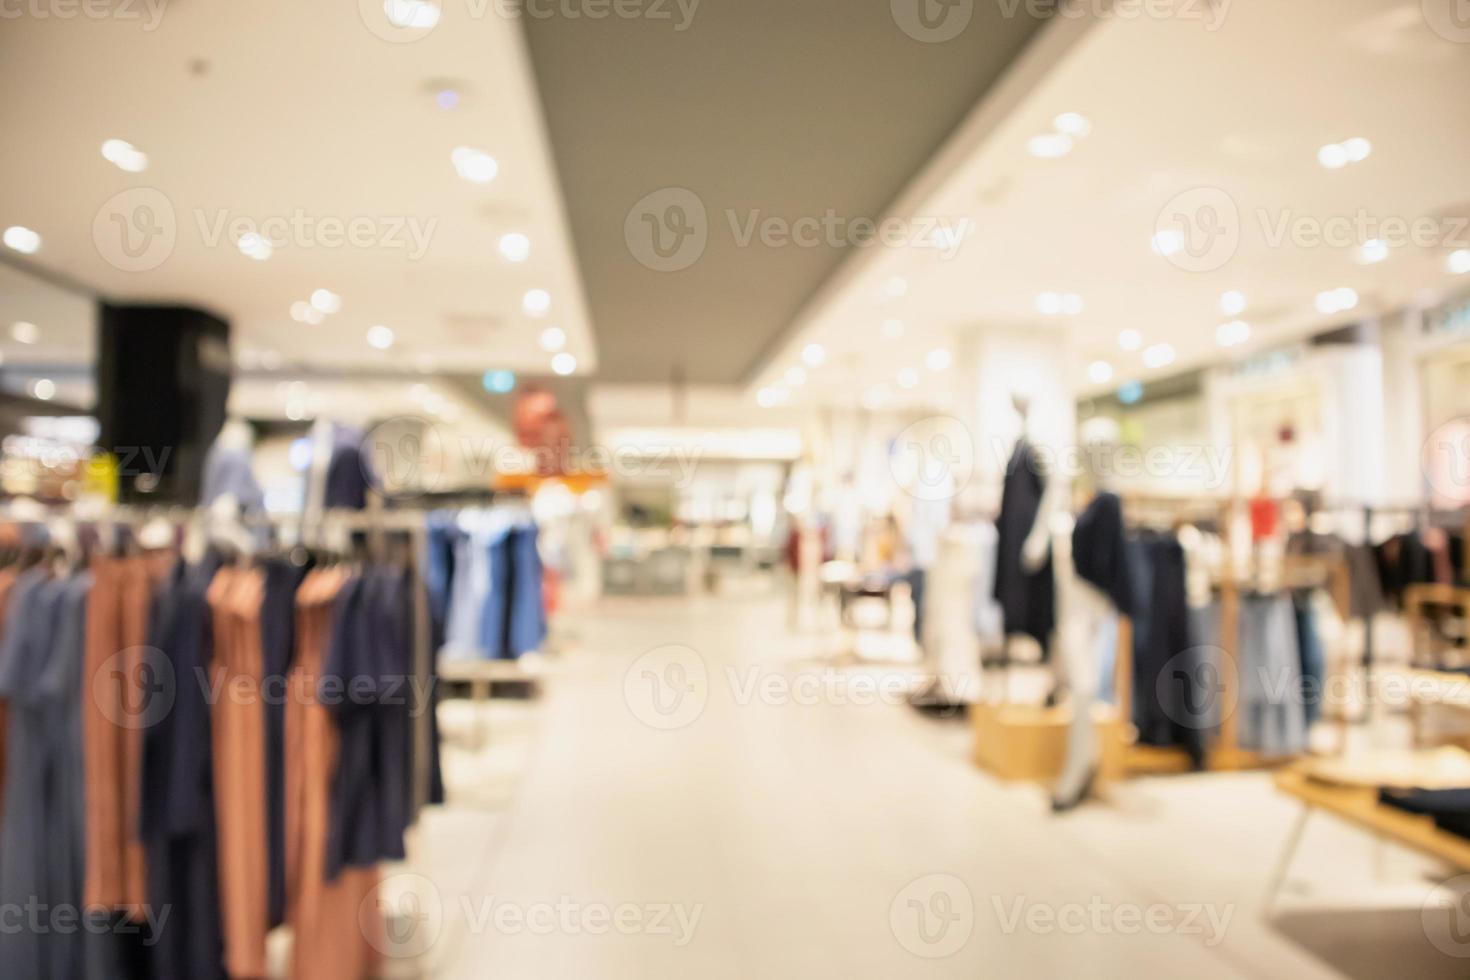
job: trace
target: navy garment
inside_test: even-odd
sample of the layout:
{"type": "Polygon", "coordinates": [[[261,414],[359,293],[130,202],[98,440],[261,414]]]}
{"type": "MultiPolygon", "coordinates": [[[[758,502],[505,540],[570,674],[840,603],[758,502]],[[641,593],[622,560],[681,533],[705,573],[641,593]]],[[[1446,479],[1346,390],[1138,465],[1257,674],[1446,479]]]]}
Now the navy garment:
{"type": "MultiPolygon", "coordinates": [[[[6,781],[0,825],[0,902],[6,906],[44,915],[56,907],[83,908],[85,821],[81,715],[86,605],[92,577],[84,574],[69,580],[46,578],[42,571],[23,572],[10,597],[6,634],[0,646],[0,696],[9,701],[6,781]]],[[[0,973],[17,980],[77,980],[88,977],[84,958],[88,945],[77,935],[54,930],[0,929],[0,973]]]]}
{"type": "Polygon", "coordinates": [[[1381,790],[1379,798],[1385,804],[1413,813],[1431,816],[1438,827],[1460,836],[1470,838],[1470,787],[1460,789],[1430,790],[1418,789],[1406,792],[1381,790]]]}
{"type": "Polygon", "coordinates": [[[285,859],[285,768],[284,745],[286,677],[294,661],[295,637],[295,594],[307,571],[307,567],[274,557],[265,563],[265,584],[261,607],[260,625],[263,661],[263,683],[266,742],[266,807],[268,846],[268,901],[270,926],[274,927],[285,922],[286,884],[285,859]]]}
{"type": "Polygon", "coordinates": [[[326,858],[326,880],[334,881],[345,867],[373,867],[385,860],[402,860],[412,792],[410,699],[412,670],[412,620],[409,578],[403,570],[372,569],[349,581],[338,596],[327,656],[318,694],[338,725],[340,744],[338,761],[332,784],[326,858]]]}
{"type": "Polygon", "coordinates": [[[1000,510],[996,524],[998,534],[994,594],[1001,608],[1005,634],[1029,634],[1039,642],[1044,657],[1049,654],[1052,633],[1055,627],[1055,585],[1050,544],[1043,565],[1035,571],[1027,571],[1023,564],[1023,546],[1037,518],[1045,486],[1035,449],[1023,439],[1017,442],[1004,477],[1000,510]]]}
{"type": "Polygon", "coordinates": [[[1325,657],[1309,595],[1294,596],[1295,621],[1299,653],[1302,691],[1306,726],[1313,724],[1320,715],[1324,695],[1325,657]]]}
{"type": "Polygon", "coordinates": [[[206,454],[201,495],[200,506],[208,507],[221,497],[231,495],[238,501],[241,511],[247,513],[260,512],[264,506],[264,494],[253,474],[251,453],[245,449],[222,446],[217,440],[206,454]]]}
{"type": "Polygon", "coordinates": [[[489,590],[485,597],[480,623],[479,647],[488,659],[513,659],[540,648],[546,636],[546,624],[542,586],[543,573],[537,544],[539,532],[535,524],[513,524],[498,529],[489,541],[489,590]]]}
{"type": "Polygon", "coordinates": [[[1130,562],[1128,558],[1121,501],[1115,494],[1099,491],[1078,518],[1074,527],[1072,542],[1072,559],[1077,574],[1109,598],[1118,612],[1124,615],[1132,615],[1134,600],[1130,562]]]}
{"type": "Polygon", "coordinates": [[[1135,601],[1134,634],[1134,718],[1140,744],[1184,747],[1195,770],[1203,767],[1205,759],[1205,736],[1219,691],[1219,678],[1202,659],[1191,632],[1185,586],[1185,555],[1174,535],[1146,535],[1137,540],[1130,550],[1135,601]]]}
{"type": "Polygon", "coordinates": [[[363,449],[364,433],[348,427],[338,427],[333,435],[333,444],[326,471],[323,492],[323,507],[365,510],[368,490],[377,484],[376,476],[363,449]]]}
{"type": "Polygon", "coordinates": [[[211,718],[207,672],[213,656],[212,618],[206,594],[219,562],[216,556],[199,565],[177,564],[154,597],[148,641],[159,657],[158,670],[172,679],[175,698],[172,708],[144,731],[140,831],[146,854],[149,901],[156,910],[168,906],[171,912],[154,949],[154,980],[221,980],[225,977],[220,915],[211,718]]]}

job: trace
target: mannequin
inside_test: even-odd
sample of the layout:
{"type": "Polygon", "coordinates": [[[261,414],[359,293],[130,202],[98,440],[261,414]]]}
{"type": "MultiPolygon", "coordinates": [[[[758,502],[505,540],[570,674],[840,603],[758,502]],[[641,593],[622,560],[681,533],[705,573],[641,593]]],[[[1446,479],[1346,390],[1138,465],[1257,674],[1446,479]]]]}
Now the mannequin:
{"type": "Polygon", "coordinates": [[[1107,631],[1115,631],[1119,612],[1127,613],[1131,606],[1131,585],[1122,548],[1122,521],[1108,461],[1115,457],[1120,439],[1116,422],[1098,417],[1082,426],[1082,473],[1092,488],[1092,498],[1073,528],[1053,535],[1060,625],[1057,664],[1069,691],[1072,713],[1068,732],[1066,760],[1053,792],[1053,809],[1059,813],[1081,804],[1090,793],[1098,770],[1099,746],[1091,709],[1099,694],[1101,675],[1099,643],[1107,631]],[[1077,554],[1075,546],[1092,549],[1088,555],[1077,554]],[[1100,585],[1107,581],[1107,593],[1100,585]]]}
{"type": "Polygon", "coordinates": [[[1050,651],[1055,623],[1055,598],[1049,528],[1057,506],[1056,494],[1065,490],[1065,483],[1042,471],[1031,432],[1030,398],[1019,391],[1011,398],[1020,421],[1020,435],[1006,467],[999,514],[996,524],[998,533],[994,594],[1001,607],[1007,640],[1017,633],[1029,635],[1040,645],[1044,658],[1050,651]]]}
{"type": "Polygon", "coordinates": [[[252,459],[254,444],[254,433],[248,422],[238,418],[231,418],[225,423],[206,456],[201,504],[216,513],[251,513],[263,508],[263,494],[252,472],[252,459]]]}

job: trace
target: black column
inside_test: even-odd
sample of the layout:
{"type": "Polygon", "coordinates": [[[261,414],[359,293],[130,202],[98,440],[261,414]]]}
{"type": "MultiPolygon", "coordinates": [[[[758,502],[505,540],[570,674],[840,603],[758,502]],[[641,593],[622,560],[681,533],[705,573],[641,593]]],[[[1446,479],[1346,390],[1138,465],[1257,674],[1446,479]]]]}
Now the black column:
{"type": "Polygon", "coordinates": [[[116,456],[120,472],[119,494],[121,502],[196,505],[201,489],[204,456],[224,422],[231,372],[228,322],[198,309],[175,306],[116,306],[103,303],[100,310],[97,369],[97,404],[101,447],[116,456]]]}

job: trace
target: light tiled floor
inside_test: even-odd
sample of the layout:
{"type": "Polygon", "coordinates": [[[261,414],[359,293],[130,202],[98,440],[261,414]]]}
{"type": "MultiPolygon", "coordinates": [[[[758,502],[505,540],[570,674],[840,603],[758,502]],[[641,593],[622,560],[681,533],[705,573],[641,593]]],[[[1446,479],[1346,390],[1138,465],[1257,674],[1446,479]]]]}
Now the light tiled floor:
{"type": "Polygon", "coordinates": [[[968,728],[961,720],[930,719],[850,679],[872,669],[820,667],[831,638],[792,636],[780,598],[745,595],[725,598],[611,599],[568,619],[570,638],[537,703],[498,703],[489,710],[485,749],[464,748],[467,705],[447,705],[453,806],[427,816],[415,839],[413,871],[435,917],[423,971],[448,978],[1049,977],[1465,977],[1470,961],[1440,954],[1427,942],[1420,912],[1434,869],[1322,816],[1311,822],[1273,920],[1262,915],[1268,877],[1298,811],[1259,774],[1216,774],[1129,782],[1103,802],[1058,819],[1038,788],[996,783],[968,763],[968,728]]]}

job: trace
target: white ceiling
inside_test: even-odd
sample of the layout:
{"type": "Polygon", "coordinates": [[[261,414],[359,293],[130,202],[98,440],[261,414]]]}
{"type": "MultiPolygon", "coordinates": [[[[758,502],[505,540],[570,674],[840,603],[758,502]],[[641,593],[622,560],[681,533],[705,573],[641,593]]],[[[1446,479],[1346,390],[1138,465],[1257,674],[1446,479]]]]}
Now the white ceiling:
{"type": "MultiPolygon", "coordinates": [[[[1097,357],[1114,364],[1117,384],[1224,359],[1358,317],[1435,299],[1470,282],[1446,271],[1447,248],[1404,246],[1379,265],[1359,265],[1352,249],[1270,242],[1282,214],[1320,220],[1364,211],[1372,218],[1470,214],[1465,162],[1470,156],[1470,43],[1455,43],[1431,28],[1419,0],[1239,0],[1216,8],[1224,17],[1215,31],[1199,20],[1105,17],[1086,24],[1059,18],[1011,74],[1020,83],[1000,86],[902,200],[899,215],[974,224],[952,259],[931,248],[866,249],[809,306],[795,331],[746,392],[778,384],[809,342],[825,346],[828,362],[792,394],[792,403],[849,403],[881,387],[890,403],[943,401],[954,372],[926,372],[924,354],[973,328],[1065,322],[1079,347],[1078,370],[1097,357]],[[1177,195],[1199,187],[1218,188],[1238,209],[1238,248],[1216,268],[1190,272],[1153,253],[1156,222],[1177,195]],[[1065,158],[1037,159],[1026,145],[1062,112],[1083,113],[1093,129],[1065,158]],[[1228,289],[1246,292],[1252,342],[1223,351],[1215,342],[1219,296],[1228,289]],[[1357,136],[1370,138],[1375,151],[1363,162],[1330,172],[1317,163],[1318,147],[1357,136]],[[1137,329],[1147,344],[1167,342],[1178,350],[1174,365],[1153,371],[1115,342],[1123,329],[1137,329]],[[1086,305],[1078,317],[1042,318],[1033,304],[1042,291],[1077,293],[1086,305]],[[1362,304],[1350,314],[1323,316],[1313,308],[1317,292],[1347,286],[1358,290],[1362,304]],[[891,317],[905,323],[903,339],[884,339],[881,323],[891,317]],[[903,368],[917,370],[921,384],[906,392],[894,382],[903,368]],[[904,298],[887,299],[883,287],[897,275],[909,285],[904,298]]],[[[1107,389],[1077,376],[1079,391],[1107,389]]]]}
{"type": "MultiPolygon", "coordinates": [[[[155,27],[145,4],[127,5],[102,19],[13,17],[0,33],[0,174],[0,226],[25,225],[41,233],[44,245],[28,261],[110,298],[201,304],[230,319],[241,363],[380,370],[478,372],[497,367],[546,375],[550,357],[537,343],[541,327],[561,326],[582,373],[596,368],[596,356],[519,27],[493,4],[445,4],[439,26],[412,43],[397,43],[378,3],[167,3],[155,27]],[[155,216],[172,209],[175,244],[154,269],[122,270],[107,201],[128,193],[121,202],[153,204],[155,216]],[[282,217],[298,224],[266,262],[241,255],[228,231],[212,241],[221,215],[256,223],[282,217]],[[499,162],[499,176],[490,184],[472,184],[457,177],[450,154],[459,145],[482,148],[499,162]],[[343,309],[316,326],[293,321],[289,307],[321,287],[340,294],[343,309]],[[144,173],[127,174],[102,158],[100,145],[116,137],[149,154],[144,173]],[[531,258],[518,266],[499,256],[498,237],[513,230],[530,236],[531,258]],[[535,320],[521,312],[521,297],[529,288],[545,288],[553,298],[549,317],[535,320]],[[356,220],[366,245],[332,245],[330,223],[356,220]],[[375,323],[391,326],[398,340],[388,353],[370,348],[365,334],[375,323]],[[434,93],[447,87],[459,91],[459,108],[438,109],[434,93]],[[421,256],[407,232],[428,232],[421,256]]],[[[79,345],[85,331],[73,324],[40,323],[43,331],[70,332],[79,345]]]]}

